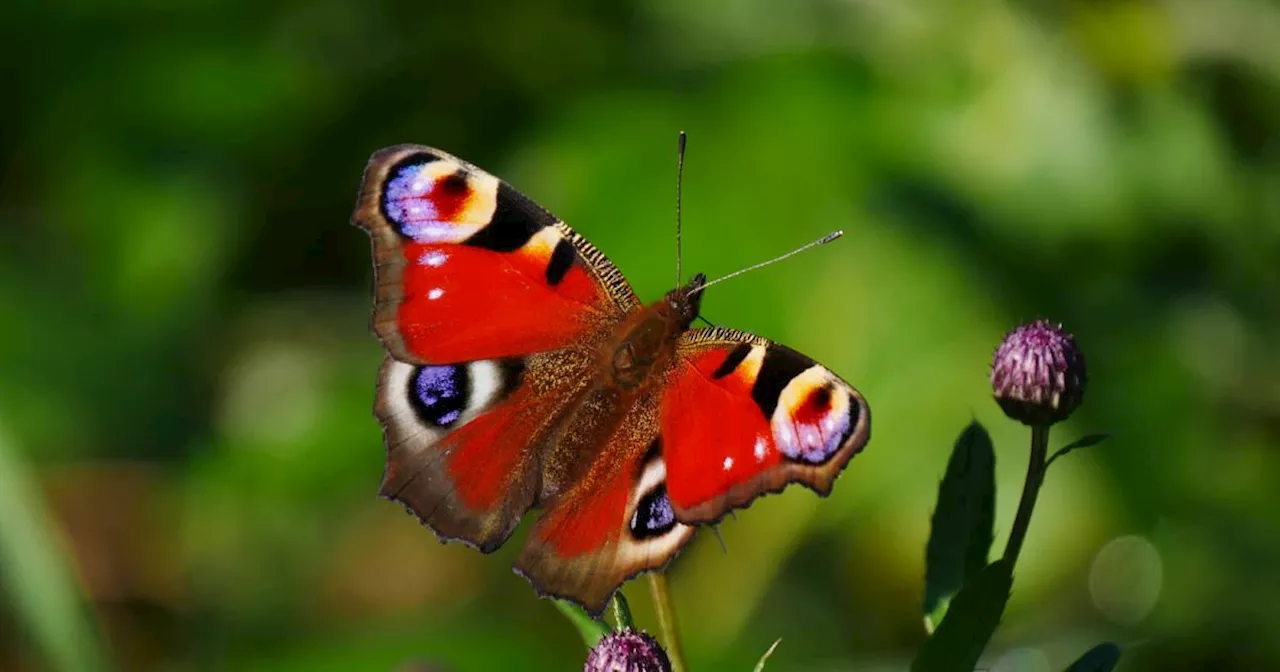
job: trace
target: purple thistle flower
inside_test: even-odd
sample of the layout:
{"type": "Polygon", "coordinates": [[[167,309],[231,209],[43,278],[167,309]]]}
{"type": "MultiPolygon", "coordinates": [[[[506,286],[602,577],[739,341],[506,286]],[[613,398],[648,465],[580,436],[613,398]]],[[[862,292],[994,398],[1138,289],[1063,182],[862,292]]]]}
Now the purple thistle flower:
{"type": "Polygon", "coordinates": [[[1081,403],[1087,382],[1084,356],[1077,347],[1071,334],[1045,320],[1020,326],[1007,334],[995,352],[991,372],[991,382],[995,399],[1010,418],[1031,426],[1048,426],[1066,419],[1081,403]]]}
{"type": "Polygon", "coordinates": [[[584,672],[671,672],[671,664],[666,653],[654,638],[645,633],[629,629],[625,629],[608,635],[601,639],[591,651],[584,667],[584,672]]]}

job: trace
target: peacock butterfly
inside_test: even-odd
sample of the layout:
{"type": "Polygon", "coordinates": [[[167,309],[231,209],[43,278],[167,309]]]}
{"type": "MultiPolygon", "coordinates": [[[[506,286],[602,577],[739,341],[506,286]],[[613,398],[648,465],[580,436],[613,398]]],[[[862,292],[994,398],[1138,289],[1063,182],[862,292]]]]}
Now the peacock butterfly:
{"type": "Polygon", "coordinates": [[[642,304],[618,269],[587,240],[503,181],[449,154],[425,146],[399,145],[376,152],[368,163],[352,220],[371,236],[376,286],[372,328],[387,349],[377,383],[375,412],[384,430],[387,460],[379,495],[400,503],[443,540],[461,540],[488,554],[503,544],[528,509],[542,509],[514,566],[539,593],[571,600],[597,616],[625,579],[665,565],[691,537],[696,525],[709,523],[765,494],[798,482],[825,496],[846,464],[869,441],[870,412],[863,395],[822,365],[784,346],[744,332],[722,327],[692,329],[707,281],[701,273],[648,306],[642,304]]]}

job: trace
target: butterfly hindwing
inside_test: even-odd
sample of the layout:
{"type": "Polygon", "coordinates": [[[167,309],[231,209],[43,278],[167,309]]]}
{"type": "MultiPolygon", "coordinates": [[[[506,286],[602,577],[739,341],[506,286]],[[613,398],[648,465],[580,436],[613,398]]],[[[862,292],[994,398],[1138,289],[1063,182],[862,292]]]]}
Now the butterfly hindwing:
{"type": "Polygon", "coordinates": [[[387,449],[387,462],[379,495],[400,503],[444,539],[461,539],[487,552],[501,545],[533,501],[537,485],[534,458],[523,442],[530,438],[526,431],[505,433],[505,441],[488,440],[503,435],[502,429],[518,427],[526,405],[512,398],[524,369],[522,360],[491,360],[445,365],[412,365],[387,357],[380,373],[376,414],[383,423],[387,449]],[[478,463],[487,465],[488,469],[469,471],[466,466],[478,463]]]}
{"type": "Polygon", "coordinates": [[[375,153],[367,167],[353,220],[372,236],[376,286],[373,328],[393,356],[405,362],[442,364],[510,357],[560,349],[588,331],[599,329],[639,306],[637,299],[621,274],[601,253],[555,217],[494,176],[440,150],[414,145],[399,145],[375,153]]]}
{"type": "Polygon", "coordinates": [[[694,533],[694,528],[677,521],[666,491],[666,470],[661,441],[657,434],[657,395],[649,394],[638,400],[612,405],[625,414],[607,434],[603,446],[564,491],[543,504],[547,508],[529,533],[515,568],[532,583],[539,594],[571,599],[598,617],[617,588],[631,576],[666,565],[694,533]]]}
{"type": "Polygon", "coordinates": [[[678,357],[663,396],[661,428],[667,472],[668,492],[677,517],[685,523],[708,523],[768,492],[778,492],[790,483],[802,483],[822,495],[828,494],[837,475],[870,438],[869,408],[860,393],[825,367],[786,347],[742,332],[719,327],[686,332],[677,344],[678,357]]]}

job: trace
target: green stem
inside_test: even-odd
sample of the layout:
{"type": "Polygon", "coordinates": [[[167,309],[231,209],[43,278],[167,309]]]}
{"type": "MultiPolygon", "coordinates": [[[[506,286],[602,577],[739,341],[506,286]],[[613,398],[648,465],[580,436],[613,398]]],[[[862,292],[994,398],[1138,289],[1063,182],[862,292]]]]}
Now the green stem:
{"type": "Polygon", "coordinates": [[[676,623],[675,613],[666,576],[661,572],[648,572],[649,585],[659,623],[659,627],[667,653],[672,665],[672,672],[685,672],[686,669],[680,647],[676,623]]]}
{"type": "Polygon", "coordinates": [[[629,606],[620,589],[615,594],[612,601],[615,629],[619,631],[633,628],[633,621],[629,606]]]}
{"type": "Polygon", "coordinates": [[[1034,425],[1032,429],[1031,447],[1029,465],[1024,487],[1018,509],[1005,552],[1004,558],[1009,561],[1011,568],[1015,565],[1024,542],[1038,495],[1043,482],[1046,469],[1050,425],[1034,425]]]}

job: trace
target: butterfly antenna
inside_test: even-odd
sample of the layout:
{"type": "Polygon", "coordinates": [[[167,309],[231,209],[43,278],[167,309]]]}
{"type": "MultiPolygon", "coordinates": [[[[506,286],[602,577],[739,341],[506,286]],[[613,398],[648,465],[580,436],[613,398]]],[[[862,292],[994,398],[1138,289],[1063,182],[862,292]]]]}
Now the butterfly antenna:
{"type": "Polygon", "coordinates": [[[676,193],[676,282],[675,286],[679,287],[681,283],[681,206],[682,178],[684,159],[687,141],[687,137],[684,131],[680,131],[678,137],[678,159],[676,193]]]}
{"type": "Polygon", "coordinates": [[[705,283],[691,291],[690,295],[700,292],[712,285],[746,273],[784,260],[812,248],[829,243],[844,235],[843,230],[837,230],[826,235],[821,238],[806,244],[787,253],[766,261],[758,263],[705,283]]]}

